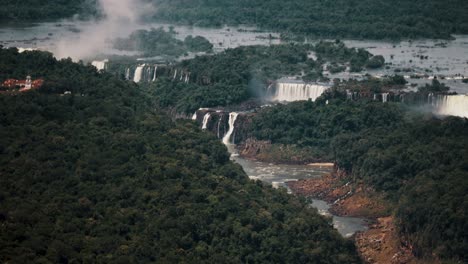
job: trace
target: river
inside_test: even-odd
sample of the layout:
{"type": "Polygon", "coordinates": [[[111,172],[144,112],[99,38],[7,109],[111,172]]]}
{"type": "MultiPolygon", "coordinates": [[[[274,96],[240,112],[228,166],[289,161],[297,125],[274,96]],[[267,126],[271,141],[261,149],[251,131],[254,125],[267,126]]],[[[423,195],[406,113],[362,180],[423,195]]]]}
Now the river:
{"type": "MultiPolygon", "coordinates": [[[[232,154],[231,159],[242,166],[251,180],[258,180],[270,184],[275,188],[286,188],[290,194],[291,191],[284,182],[295,181],[302,179],[317,178],[322,176],[325,174],[331,173],[332,169],[331,167],[313,167],[305,165],[294,165],[274,164],[248,160],[243,158],[236,154],[233,145],[229,145],[228,148],[232,154]]],[[[321,215],[332,218],[333,225],[343,237],[349,237],[359,231],[367,230],[366,220],[362,218],[348,217],[342,217],[331,214],[329,210],[330,204],[322,200],[312,199],[311,202],[311,207],[315,207],[321,215]]]]}

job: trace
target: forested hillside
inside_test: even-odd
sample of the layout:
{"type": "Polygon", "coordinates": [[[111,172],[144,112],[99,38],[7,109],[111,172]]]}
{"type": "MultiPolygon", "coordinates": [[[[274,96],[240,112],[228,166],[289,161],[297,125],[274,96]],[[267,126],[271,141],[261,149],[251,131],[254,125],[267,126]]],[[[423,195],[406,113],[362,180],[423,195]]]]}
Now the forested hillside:
{"type": "Polygon", "coordinates": [[[394,211],[399,221],[400,234],[414,245],[414,253],[419,257],[438,257],[447,260],[467,261],[468,211],[468,120],[454,117],[439,119],[429,114],[423,114],[397,103],[384,103],[364,100],[356,101],[347,100],[345,93],[335,91],[327,94],[316,102],[299,102],[262,109],[253,119],[251,130],[254,137],[261,140],[269,140],[274,144],[294,145],[299,149],[308,150],[303,153],[314,153],[319,157],[334,162],[358,183],[364,183],[387,195],[388,200],[394,205],[394,211]]]}
{"type": "Polygon", "coordinates": [[[73,63],[68,60],[56,61],[49,53],[29,52],[18,54],[16,49],[1,49],[0,54],[0,80],[12,77],[20,78],[27,74],[47,80],[40,90],[23,93],[0,93],[0,126],[0,263],[183,263],[360,263],[351,241],[346,241],[331,227],[331,223],[309,207],[306,203],[258,182],[250,181],[240,167],[230,162],[226,149],[215,137],[201,131],[190,121],[174,123],[154,106],[146,93],[129,82],[120,81],[108,74],[96,72],[95,68],[73,63]]]}
{"type": "Polygon", "coordinates": [[[286,35],[294,34],[323,37],[365,38],[378,39],[425,38],[449,38],[450,34],[459,33],[468,34],[468,2],[464,0],[443,1],[439,0],[300,0],[291,0],[287,1],[277,0],[266,1],[262,0],[241,0],[237,1],[223,0],[210,1],[206,0],[155,0],[158,10],[156,18],[165,20],[204,26],[219,26],[225,24],[254,24],[266,29],[281,31],[286,35]]]}

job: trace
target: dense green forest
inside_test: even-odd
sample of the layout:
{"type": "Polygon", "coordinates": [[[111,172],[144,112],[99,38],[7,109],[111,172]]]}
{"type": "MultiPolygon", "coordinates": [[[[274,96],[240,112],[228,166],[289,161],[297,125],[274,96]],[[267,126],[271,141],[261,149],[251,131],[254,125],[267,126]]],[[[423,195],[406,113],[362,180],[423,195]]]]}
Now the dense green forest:
{"type": "Polygon", "coordinates": [[[119,80],[109,74],[96,72],[94,67],[73,63],[69,60],[56,61],[50,53],[36,52],[18,53],[16,49],[0,49],[0,80],[13,77],[21,78],[27,74],[47,80],[40,90],[23,93],[0,93],[0,219],[0,263],[254,263],[360,263],[351,241],[344,240],[331,226],[330,220],[325,219],[303,201],[258,182],[250,181],[240,167],[230,161],[226,148],[212,135],[201,132],[192,121],[173,122],[154,105],[151,97],[132,83],[119,80]]]}
{"type": "Polygon", "coordinates": [[[416,38],[449,38],[451,34],[468,33],[468,2],[464,0],[441,1],[437,0],[306,0],[291,0],[287,1],[277,0],[264,1],[260,0],[240,0],[236,1],[222,0],[211,1],[207,0],[154,0],[158,8],[155,18],[175,22],[205,26],[220,26],[224,24],[253,24],[265,29],[280,31],[286,36],[293,34],[329,38],[329,37],[385,39],[416,38]]]}
{"type": "Polygon", "coordinates": [[[193,37],[192,35],[186,37],[183,41],[176,38],[176,33],[172,28],[168,31],[166,31],[162,28],[147,30],[139,30],[134,32],[127,38],[119,38],[114,41],[114,48],[120,50],[141,52],[145,56],[171,56],[178,57],[189,52],[212,52],[213,45],[205,38],[200,36],[193,37]]]}
{"type": "Polygon", "coordinates": [[[398,103],[384,103],[367,100],[352,101],[346,99],[346,94],[337,90],[332,90],[315,102],[299,102],[262,109],[254,118],[250,129],[253,136],[261,140],[269,140],[274,144],[284,144],[293,145],[304,153],[335,162],[341,168],[347,171],[353,180],[363,182],[387,194],[388,199],[395,205],[395,213],[399,221],[399,232],[413,243],[415,256],[424,257],[438,257],[448,260],[467,261],[468,235],[468,119],[453,117],[439,119],[430,114],[420,113],[409,107],[398,103]]]}
{"type": "MultiPolygon", "coordinates": [[[[315,0],[291,0],[287,1],[275,0],[268,1],[256,0],[240,0],[236,1],[220,0],[215,1],[205,0],[147,0],[157,7],[152,19],[155,20],[202,26],[221,26],[225,24],[234,25],[245,24],[258,26],[262,28],[281,32],[283,38],[287,38],[301,36],[331,38],[401,39],[406,38],[450,38],[452,34],[468,34],[468,2],[464,0],[441,1],[437,0],[315,0]]],[[[99,12],[95,0],[80,0],[76,1],[56,0],[51,1],[27,0],[20,1],[10,0],[3,0],[0,12],[0,21],[41,21],[69,17],[78,14],[84,17],[96,16],[99,12]]]]}
{"type": "Polygon", "coordinates": [[[270,83],[284,76],[295,76],[306,81],[328,81],[322,74],[325,63],[329,62],[341,65],[350,65],[351,70],[360,71],[367,67],[383,67],[383,62],[377,66],[373,61],[376,57],[378,61],[380,56],[374,56],[363,49],[348,48],[340,41],[333,42],[320,42],[316,45],[306,44],[293,44],[265,46],[252,46],[229,49],[219,54],[202,56],[180,62],[175,67],[191,74],[191,83],[174,82],[169,78],[159,80],[152,89],[160,106],[166,108],[176,108],[179,112],[190,113],[202,107],[227,106],[240,103],[253,98],[261,98],[270,83]],[[317,57],[314,61],[311,57],[312,52],[317,57]]]}
{"type": "Polygon", "coordinates": [[[70,17],[75,15],[79,15],[83,18],[87,18],[96,15],[96,1],[92,0],[75,0],[71,1],[67,0],[50,0],[46,1],[40,0],[2,0],[0,11],[0,21],[5,22],[14,22],[18,21],[22,22],[27,21],[47,21],[70,17]]]}

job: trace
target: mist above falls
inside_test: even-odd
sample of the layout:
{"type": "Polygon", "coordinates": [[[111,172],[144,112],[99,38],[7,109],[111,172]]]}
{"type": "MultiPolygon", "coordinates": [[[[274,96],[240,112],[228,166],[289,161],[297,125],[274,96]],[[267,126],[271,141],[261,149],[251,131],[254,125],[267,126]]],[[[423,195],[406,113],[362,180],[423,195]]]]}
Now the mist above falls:
{"type": "Polygon", "coordinates": [[[103,17],[102,19],[82,24],[79,28],[80,32],[78,34],[59,40],[53,52],[57,58],[63,58],[70,57],[74,60],[88,59],[112,49],[112,42],[117,38],[126,37],[139,27],[139,23],[144,16],[153,10],[153,6],[149,3],[145,3],[141,0],[99,0],[98,2],[101,13],[103,17]]]}

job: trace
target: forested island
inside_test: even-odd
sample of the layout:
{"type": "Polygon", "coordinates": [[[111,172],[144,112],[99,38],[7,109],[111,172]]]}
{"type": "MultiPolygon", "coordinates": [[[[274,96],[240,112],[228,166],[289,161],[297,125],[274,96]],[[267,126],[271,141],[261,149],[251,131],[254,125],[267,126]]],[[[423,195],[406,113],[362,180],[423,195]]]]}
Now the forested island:
{"type": "Polygon", "coordinates": [[[205,38],[200,36],[187,36],[183,41],[176,38],[176,33],[172,28],[166,32],[163,28],[154,28],[150,30],[139,30],[134,32],[127,38],[119,38],[115,40],[113,45],[115,49],[126,51],[134,51],[141,52],[141,55],[150,57],[155,56],[168,56],[177,57],[188,54],[188,52],[212,52],[213,45],[205,38]]]}
{"type": "Polygon", "coordinates": [[[220,54],[199,56],[193,59],[183,61],[173,66],[177,69],[190,72],[191,81],[187,83],[181,82],[173,82],[171,76],[159,80],[154,84],[149,84],[155,96],[160,106],[166,108],[175,108],[178,112],[191,113],[202,107],[208,107],[227,106],[239,104],[250,99],[261,99],[264,95],[264,88],[273,81],[284,76],[296,76],[300,79],[309,82],[329,81],[323,74],[323,68],[327,62],[344,68],[349,67],[351,71],[359,72],[366,68],[376,68],[383,67],[385,62],[381,56],[375,56],[363,49],[348,48],[339,40],[332,42],[320,42],[315,45],[309,44],[298,44],[276,45],[268,47],[264,46],[252,46],[230,49],[220,54]],[[318,58],[313,59],[311,53],[318,58]]]}

